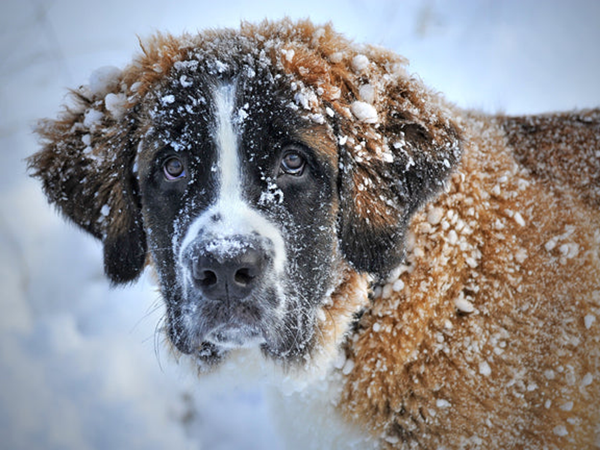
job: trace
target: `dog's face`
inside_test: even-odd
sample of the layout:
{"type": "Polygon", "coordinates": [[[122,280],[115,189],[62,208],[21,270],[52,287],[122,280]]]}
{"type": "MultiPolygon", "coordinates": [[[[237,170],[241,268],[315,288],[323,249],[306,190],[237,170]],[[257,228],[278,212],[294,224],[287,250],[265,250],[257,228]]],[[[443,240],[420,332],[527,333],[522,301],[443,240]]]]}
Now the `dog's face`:
{"type": "Polygon", "coordinates": [[[330,128],[301,116],[296,107],[288,80],[276,79],[259,67],[245,66],[233,71],[207,77],[208,68],[199,71],[195,64],[180,64],[172,81],[156,93],[156,100],[149,109],[149,129],[141,141],[138,168],[142,208],[150,252],[159,276],[167,306],[170,339],[183,353],[198,353],[205,358],[214,358],[228,348],[259,345],[268,353],[278,358],[291,358],[302,353],[310,343],[315,327],[315,314],[331,286],[338,259],[336,228],[339,199],[337,193],[337,147],[330,128]]]}
{"type": "Polygon", "coordinates": [[[279,24],[245,25],[240,32],[225,31],[178,39],[158,37],[145,48],[145,55],[104,87],[78,91],[79,108],[68,111],[59,121],[48,121],[38,130],[45,139],[45,147],[30,162],[52,202],[81,227],[103,240],[106,273],[115,284],[134,280],[148,262],[156,269],[167,309],[169,337],[178,350],[212,364],[233,348],[259,346],[267,355],[284,362],[303,361],[326,339],[342,340],[354,313],[365,304],[352,298],[351,274],[366,273],[382,277],[402,260],[404,231],[413,212],[442,186],[460,154],[458,132],[444,111],[438,109],[421,86],[398,69],[402,59],[382,50],[366,47],[358,50],[330,29],[285,22],[279,24]],[[328,338],[326,328],[335,329],[328,338]]]}

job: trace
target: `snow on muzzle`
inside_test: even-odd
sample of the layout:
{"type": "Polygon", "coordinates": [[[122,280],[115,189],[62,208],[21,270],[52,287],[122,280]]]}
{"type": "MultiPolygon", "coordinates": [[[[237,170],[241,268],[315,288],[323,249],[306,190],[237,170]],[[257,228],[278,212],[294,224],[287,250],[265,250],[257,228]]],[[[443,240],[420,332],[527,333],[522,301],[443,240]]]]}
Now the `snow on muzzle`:
{"type": "Polygon", "coordinates": [[[218,235],[202,233],[189,242],[182,251],[180,262],[184,273],[184,299],[178,307],[179,319],[172,322],[171,334],[177,347],[185,353],[192,353],[205,342],[210,342],[224,349],[259,345],[265,342],[276,323],[283,300],[277,285],[280,279],[275,270],[276,251],[272,240],[257,233],[230,235],[218,235]]]}
{"type": "Polygon", "coordinates": [[[249,236],[239,235],[219,237],[215,236],[199,237],[190,243],[183,252],[182,261],[190,281],[194,288],[199,291],[203,299],[230,303],[250,301],[254,296],[257,290],[261,289],[273,268],[274,254],[273,243],[269,239],[254,234],[249,236]]]}

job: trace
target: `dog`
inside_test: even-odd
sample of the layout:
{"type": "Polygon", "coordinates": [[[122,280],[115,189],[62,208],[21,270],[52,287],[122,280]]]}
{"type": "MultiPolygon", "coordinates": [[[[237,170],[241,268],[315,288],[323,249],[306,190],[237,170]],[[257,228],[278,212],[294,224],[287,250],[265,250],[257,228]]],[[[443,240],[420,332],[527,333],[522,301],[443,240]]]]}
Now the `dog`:
{"type": "Polygon", "coordinates": [[[250,355],[295,385],[274,401],[282,407],[281,421],[297,448],[467,448],[580,449],[600,446],[600,109],[524,117],[485,114],[456,108],[407,72],[407,61],[389,50],[351,42],[327,26],[286,19],[178,37],[159,34],[141,44],[143,52],[125,69],[103,68],[72,94],[73,101],[56,120],[43,120],[37,128],[43,148],[29,159],[31,174],[40,179],[48,199],[70,220],[103,242],[105,273],[114,285],[133,282],[146,267],[155,272],[166,308],[166,332],[175,352],[193,359],[200,372],[217,372],[240,355],[250,355]]]}

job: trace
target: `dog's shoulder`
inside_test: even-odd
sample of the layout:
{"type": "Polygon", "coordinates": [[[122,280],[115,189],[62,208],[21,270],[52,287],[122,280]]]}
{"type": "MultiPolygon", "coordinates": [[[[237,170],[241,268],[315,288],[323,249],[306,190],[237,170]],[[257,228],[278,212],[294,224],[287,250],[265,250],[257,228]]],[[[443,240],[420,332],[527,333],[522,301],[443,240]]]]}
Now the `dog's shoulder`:
{"type": "MultiPolygon", "coordinates": [[[[556,167],[542,178],[515,153],[515,138],[496,117],[467,113],[458,118],[466,138],[462,161],[452,177],[445,192],[425,206],[411,221],[406,262],[374,293],[373,308],[364,315],[349,352],[355,363],[343,396],[345,408],[353,417],[373,417],[372,425],[385,436],[384,442],[417,442],[424,446],[493,442],[502,437],[508,445],[550,443],[566,435],[564,442],[580,443],[593,441],[591,424],[598,419],[594,406],[600,398],[594,379],[600,360],[596,320],[600,307],[600,215],[597,210],[562,194],[549,186],[550,180],[569,176],[567,168],[556,167]]],[[[569,152],[583,152],[595,142],[591,139],[569,152]]],[[[592,171],[594,163],[575,155],[592,171]]],[[[573,188],[582,195],[586,191],[582,184],[573,188]]],[[[569,130],[555,131],[566,140],[569,130]]],[[[559,151],[549,146],[547,154],[559,151]]],[[[577,127],[577,119],[568,126],[577,127]]]]}

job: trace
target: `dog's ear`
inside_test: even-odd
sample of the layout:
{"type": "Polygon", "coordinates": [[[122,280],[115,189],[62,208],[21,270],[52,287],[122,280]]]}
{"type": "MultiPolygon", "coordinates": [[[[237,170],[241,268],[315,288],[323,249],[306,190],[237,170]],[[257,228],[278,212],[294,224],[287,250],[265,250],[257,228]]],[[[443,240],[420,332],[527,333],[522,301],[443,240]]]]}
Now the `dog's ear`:
{"type": "Polygon", "coordinates": [[[356,46],[335,31],[330,24],[316,28],[306,20],[291,27],[284,37],[285,45],[279,63],[298,80],[297,87],[312,89],[313,95],[300,95],[306,101],[300,105],[319,118],[327,118],[339,143],[339,198],[338,237],[344,257],[356,270],[383,277],[402,262],[404,237],[411,216],[428,199],[441,190],[460,157],[461,141],[459,129],[452,121],[452,113],[440,97],[428,91],[419,81],[406,73],[406,60],[392,52],[373,46],[356,46]]]}
{"type": "Polygon", "coordinates": [[[105,273],[114,284],[129,282],[136,279],[144,267],[146,256],[146,240],[136,182],[133,168],[137,149],[135,104],[126,96],[127,88],[118,69],[105,68],[95,72],[89,85],[71,93],[75,105],[64,110],[58,120],[47,120],[40,122],[35,132],[41,137],[43,149],[28,160],[32,175],[41,180],[47,197],[62,213],[76,224],[103,242],[105,273]]]}
{"type": "Polygon", "coordinates": [[[399,60],[389,53],[379,49],[365,48],[365,54],[354,56],[352,74],[345,77],[346,108],[337,107],[340,160],[339,182],[340,210],[338,234],[342,251],[346,259],[358,270],[382,277],[401,263],[404,256],[404,237],[411,217],[427,200],[442,190],[461,153],[461,140],[458,128],[451,119],[451,114],[437,95],[427,91],[418,80],[410,78],[403,70],[399,60]]]}

